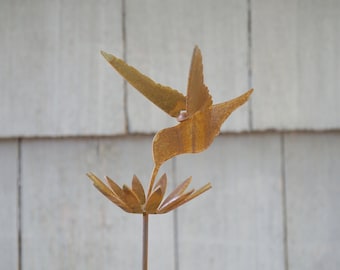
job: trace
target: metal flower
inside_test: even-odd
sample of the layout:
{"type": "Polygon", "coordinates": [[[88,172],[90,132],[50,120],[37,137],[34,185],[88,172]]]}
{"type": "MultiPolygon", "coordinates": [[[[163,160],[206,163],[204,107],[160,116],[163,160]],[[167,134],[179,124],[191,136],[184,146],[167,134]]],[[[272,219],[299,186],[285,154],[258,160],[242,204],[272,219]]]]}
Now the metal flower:
{"type": "Polygon", "coordinates": [[[163,174],[152,190],[150,194],[146,196],[142,184],[136,175],[133,176],[131,188],[123,184],[122,188],[107,176],[105,178],[108,184],[106,185],[95,175],[91,172],[86,175],[92,180],[95,187],[112,202],[125,211],[129,213],[154,214],[163,214],[173,210],[200,195],[212,187],[211,186],[210,182],[197,190],[193,189],[186,191],[191,181],[191,176],[178,186],[163,200],[166,191],[167,183],[167,178],[166,174],[163,174]]]}

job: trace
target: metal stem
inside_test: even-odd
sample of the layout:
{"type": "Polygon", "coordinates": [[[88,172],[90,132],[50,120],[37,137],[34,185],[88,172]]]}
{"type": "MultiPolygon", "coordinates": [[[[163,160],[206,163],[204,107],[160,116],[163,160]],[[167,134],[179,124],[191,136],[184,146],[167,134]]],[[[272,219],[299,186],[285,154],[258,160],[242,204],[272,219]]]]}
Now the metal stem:
{"type": "Polygon", "coordinates": [[[147,213],[143,213],[143,266],[142,270],[147,270],[148,268],[148,215],[147,213]]]}

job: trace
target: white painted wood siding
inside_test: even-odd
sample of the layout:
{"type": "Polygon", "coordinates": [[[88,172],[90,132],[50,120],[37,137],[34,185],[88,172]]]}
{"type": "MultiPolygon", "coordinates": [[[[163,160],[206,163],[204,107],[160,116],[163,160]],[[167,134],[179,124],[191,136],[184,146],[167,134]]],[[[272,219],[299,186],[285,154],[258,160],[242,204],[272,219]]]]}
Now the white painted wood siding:
{"type": "Polygon", "coordinates": [[[287,225],[289,269],[294,270],[321,269],[338,269],[340,265],[340,217],[339,213],[340,205],[339,197],[340,193],[340,138],[339,133],[330,133],[328,134],[319,134],[311,135],[293,134],[286,136],[285,143],[285,159],[287,203],[287,225]]]}
{"type": "Polygon", "coordinates": [[[19,215],[18,188],[19,167],[18,144],[16,140],[4,140],[0,142],[0,169],[1,173],[0,180],[0,235],[0,264],[3,269],[18,269],[19,257],[19,241],[18,237],[19,228],[18,219],[19,215]]]}
{"type": "Polygon", "coordinates": [[[118,55],[122,54],[121,28],[122,16],[121,1],[52,1],[36,0],[27,2],[7,0],[0,3],[0,33],[1,37],[0,50],[0,96],[0,137],[42,136],[97,135],[121,134],[125,132],[124,108],[122,85],[122,79],[112,79],[112,74],[100,54],[100,50],[111,49],[118,55]]]}
{"type": "Polygon", "coordinates": [[[100,176],[109,175],[121,184],[130,183],[133,173],[137,174],[146,186],[152,167],[151,145],[153,132],[176,123],[129,86],[125,86],[122,79],[98,52],[104,50],[119,56],[158,82],[186,92],[187,79],[193,46],[198,45],[202,49],[205,80],[216,103],[235,97],[253,86],[255,90],[249,103],[236,111],[222,127],[223,134],[215,140],[210,149],[197,155],[183,155],[165,164],[163,170],[169,174],[169,188],[192,174],[195,189],[211,180],[213,189],[171,214],[150,217],[150,269],[178,270],[197,269],[339,270],[340,264],[339,228],[340,186],[340,69],[340,2],[336,0],[214,0],[210,1],[150,0],[137,1],[119,0],[108,1],[2,0],[0,4],[0,203],[0,268],[12,270],[95,269],[141,269],[141,216],[125,214],[105,198],[94,188],[85,173],[91,170],[100,176]]]}
{"type": "Polygon", "coordinates": [[[256,90],[252,101],[253,123],[253,129],[310,130],[340,129],[340,84],[339,80],[340,68],[340,2],[332,0],[318,1],[304,0],[300,1],[294,0],[283,1],[277,0],[253,0],[252,5],[252,63],[253,85],[256,90]]]}

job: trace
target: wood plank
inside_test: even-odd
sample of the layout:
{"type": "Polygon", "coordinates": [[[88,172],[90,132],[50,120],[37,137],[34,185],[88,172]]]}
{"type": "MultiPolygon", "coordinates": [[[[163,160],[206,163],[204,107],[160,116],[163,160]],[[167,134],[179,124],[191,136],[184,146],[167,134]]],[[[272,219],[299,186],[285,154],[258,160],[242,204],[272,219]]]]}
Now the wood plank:
{"type": "Polygon", "coordinates": [[[0,166],[1,170],[0,185],[0,222],[1,226],[0,235],[0,264],[3,269],[18,269],[18,263],[19,259],[18,254],[18,195],[17,181],[18,175],[18,143],[14,140],[0,140],[0,166]]]}
{"type": "Polygon", "coordinates": [[[295,134],[287,135],[285,141],[285,150],[287,197],[287,209],[288,219],[287,229],[288,233],[289,265],[289,270],[301,270],[338,269],[340,264],[340,226],[339,228],[340,218],[339,212],[340,204],[340,191],[339,178],[340,172],[340,133],[323,133],[321,134],[295,134]]]}
{"type": "Polygon", "coordinates": [[[178,180],[193,175],[193,186],[199,187],[211,180],[213,188],[201,197],[178,209],[178,249],[180,269],[251,269],[284,270],[284,262],[283,223],[280,146],[280,139],[278,135],[231,135],[218,137],[210,149],[201,154],[178,157],[176,164],[178,180]]]}
{"type": "Polygon", "coordinates": [[[51,1],[37,0],[26,2],[15,0],[4,6],[8,18],[1,16],[0,23],[9,33],[4,36],[3,48],[0,52],[0,59],[4,60],[6,72],[5,85],[1,88],[2,94],[0,110],[0,124],[2,128],[0,132],[0,137],[19,136],[44,136],[110,134],[119,134],[124,133],[125,124],[122,80],[112,80],[112,70],[100,54],[100,50],[114,50],[118,55],[122,55],[121,0],[107,1],[51,1]]]}
{"type": "MultiPolygon", "coordinates": [[[[152,161],[150,148],[151,142],[151,137],[135,137],[131,138],[104,139],[24,140],[23,148],[23,265],[28,269],[89,269],[141,269],[142,233],[142,216],[125,213],[100,194],[92,185],[90,180],[85,176],[85,172],[92,171],[101,177],[108,175],[120,184],[130,184],[134,173],[142,180],[144,185],[151,173],[152,161]]],[[[150,217],[150,269],[173,269],[173,216],[169,214],[158,218],[150,217]],[[162,249],[167,251],[156,257],[162,249]]]]}
{"type": "MultiPolygon", "coordinates": [[[[247,1],[230,0],[204,1],[197,1],[193,0],[187,1],[174,0],[157,1],[148,0],[140,2],[126,1],[127,62],[134,66],[161,84],[170,86],[186,94],[187,80],[193,48],[197,44],[202,50],[205,79],[215,103],[218,103],[235,97],[248,90],[247,67],[247,1]]],[[[129,86],[128,97],[128,113],[131,132],[153,132],[176,122],[149,102],[133,88],[129,86]]],[[[239,131],[248,129],[248,110],[246,105],[236,112],[223,127],[223,130],[239,131]]]]}
{"type": "Polygon", "coordinates": [[[297,0],[282,1],[258,0],[252,2],[252,56],[253,84],[256,89],[256,94],[253,98],[253,117],[254,129],[282,129],[286,130],[303,129],[313,129],[317,130],[330,129],[338,129],[340,125],[339,115],[340,111],[340,83],[338,79],[340,72],[340,38],[339,34],[340,24],[340,2],[332,0],[321,1],[297,0]]]}

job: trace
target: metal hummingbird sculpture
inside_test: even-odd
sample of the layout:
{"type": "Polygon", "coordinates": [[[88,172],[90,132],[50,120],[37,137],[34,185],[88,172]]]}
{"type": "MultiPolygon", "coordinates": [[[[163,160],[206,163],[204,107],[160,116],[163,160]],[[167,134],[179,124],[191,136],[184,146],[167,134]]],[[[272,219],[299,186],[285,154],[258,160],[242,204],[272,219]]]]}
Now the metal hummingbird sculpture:
{"type": "Polygon", "coordinates": [[[163,129],[156,133],[153,140],[152,147],[154,166],[149,183],[147,194],[137,176],[133,175],[131,188],[125,185],[119,187],[110,177],[105,177],[108,185],[104,184],[99,178],[92,173],[87,174],[99,191],[120,208],[129,213],[138,213],[143,215],[143,270],[147,270],[148,238],[148,214],[163,214],[173,210],[200,195],[211,188],[211,183],[207,184],[197,190],[193,189],[186,191],[191,181],[191,176],[183,182],[164,199],[167,183],[167,177],[165,173],[154,186],[154,182],[159,169],[164,162],[178,155],[186,153],[198,153],[208,148],[219,133],[221,126],[231,113],[246,102],[254,89],[249,90],[240,96],[228,101],[214,105],[208,89],[204,82],[202,58],[200,50],[196,45],[194,49],[190,69],[186,96],[174,89],[157,83],[120,59],[109,53],[101,52],[107,61],[133,86],[148,99],[171,117],[175,117],[179,123],[175,126],[163,129]]]}

